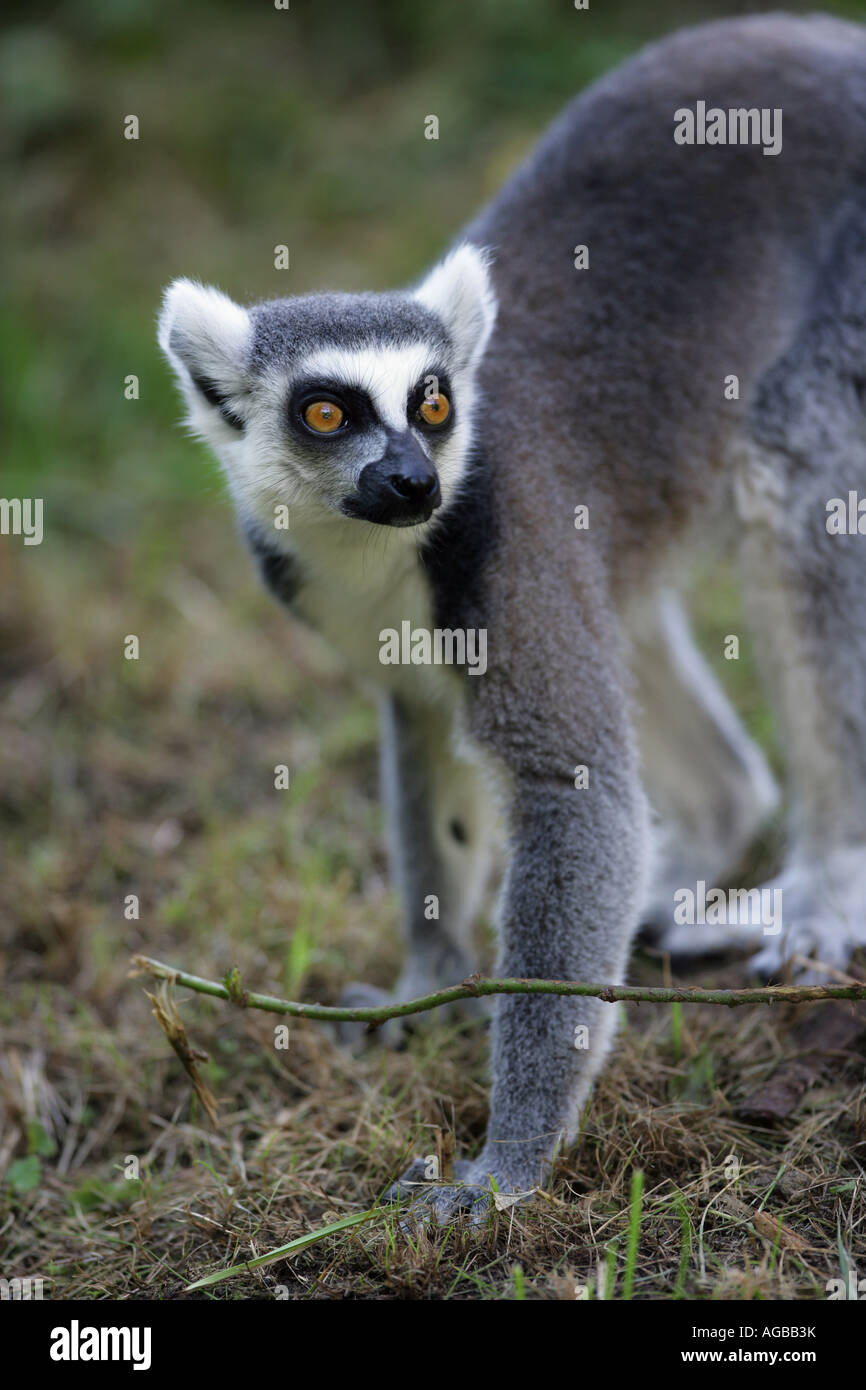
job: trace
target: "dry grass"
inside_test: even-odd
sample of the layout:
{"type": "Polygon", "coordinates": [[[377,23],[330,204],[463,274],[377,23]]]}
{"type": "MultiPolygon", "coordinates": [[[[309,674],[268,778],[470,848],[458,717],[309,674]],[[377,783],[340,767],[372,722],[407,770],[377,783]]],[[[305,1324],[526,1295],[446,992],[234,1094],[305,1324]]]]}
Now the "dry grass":
{"type": "MultiPolygon", "coordinates": [[[[395,904],[387,889],[377,804],[374,718],[311,638],[295,630],[255,590],[223,510],[184,523],[156,517],[122,545],[72,516],[66,538],[34,553],[7,547],[0,582],[0,819],[6,851],[0,886],[3,967],[0,1174],[0,1273],[42,1275],[51,1298],[175,1299],[187,1282],[369,1206],[412,1153],[431,1151],[438,1131],[453,1133],[463,1154],[481,1144],[487,1111],[484,1033],[433,1022],[401,1053],[344,1054],[321,1025],[293,1022],[288,1051],[273,1047],[275,1020],[194,996],[178,1001],[190,1043],[210,1056],[201,1073],[217,1100],[219,1121],[214,1131],[151,1014],[142,981],[127,979],[128,958],[138,950],[217,977],[236,964],[249,987],[328,1002],[348,978],[388,983],[399,962],[395,904]],[[292,768],[291,791],[273,790],[275,764],[292,768]],[[123,661],[123,637],[140,636],[141,660],[123,661]],[[141,918],[124,918],[124,897],[139,894],[141,918]],[[136,1157],[141,1180],[124,1177],[136,1157]]],[[[866,1092],[861,1055],[839,1055],[783,1125],[761,1129],[737,1119],[736,1108],[786,1054],[790,1013],[686,1009],[628,1006],[619,1048],[588,1106],[581,1145],[558,1162],[547,1200],[496,1215],[485,1230],[402,1234],[390,1216],[319,1242],[290,1261],[239,1277],[197,1297],[235,1298],[573,1299],[580,1285],[597,1297],[599,1264],[609,1296],[622,1296],[631,1174],[646,1174],[634,1297],[659,1299],[823,1298],[825,1281],[866,1256],[866,1092]]],[[[738,984],[743,974],[734,963],[693,974],[692,982],[738,984]]],[[[660,983],[663,964],[645,954],[634,961],[633,978],[660,983]]]]}

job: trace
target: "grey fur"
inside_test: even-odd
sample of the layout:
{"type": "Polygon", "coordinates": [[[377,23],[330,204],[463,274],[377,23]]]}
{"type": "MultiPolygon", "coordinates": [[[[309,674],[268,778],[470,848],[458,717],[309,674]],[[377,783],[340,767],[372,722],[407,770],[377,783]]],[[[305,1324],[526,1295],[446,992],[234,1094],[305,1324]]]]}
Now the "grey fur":
{"type": "Polygon", "coordinates": [[[254,330],[250,360],[251,370],[257,374],[269,366],[284,364],[322,346],[345,347],[372,345],[379,347],[387,345],[398,347],[409,340],[430,343],[433,355],[449,356],[452,345],[442,323],[430,312],[401,293],[359,294],[323,293],[265,302],[252,309],[254,330]]]}
{"type": "MultiPolygon", "coordinates": [[[[663,616],[690,550],[709,536],[741,553],[753,616],[791,763],[793,794],[784,935],[763,948],[758,967],[777,973],[793,948],[843,964],[866,932],[866,536],[829,537],[823,524],[826,499],[866,485],[863,403],[866,374],[866,30],[837,20],[771,15],[691,29],[653,46],[581,95],[464,235],[490,252],[498,319],[479,364],[472,352],[490,330],[484,291],[469,279],[454,291],[467,313],[421,314],[408,295],[310,298],[254,309],[247,369],[267,380],[322,344],[423,345],[458,371],[457,405],[474,424],[463,437],[461,474],[411,550],[383,550],[380,588],[369,593],[375,615],[421,604],[439,625],[487,628],[489,669],[483,679],[461,681],[377,668],[333,614],[341,589],[326,594],[325,551],[299,532],[300,567],[299,610],[346,647],[359,672],[386,686],[385,765],[397,876],[404,887],[409,955],[399,993],[450,981],[467,967],[463,929],[484,877],[490,828],[478,810],[486,800],[499,805],[508,856],[499,914],[501,974],[619,981],[646,904],[665,932],[663,897],[679,879],[723,875],[775,800],[771,778],[691,644],[680,617],[663,616]],[[772,160],[754,146],[684,147],[673,142],[674,111],[695,104],[782,109],[785,145],[772,160]],[[469,830],[462,844],[468,894],[444,852],[457,780],[469,830]],[[648,793],[673,824],[679,859],[653,866],[648,793]],[[690,737],[708,805],[670,778],[669,754],[690,737]],[[443,907],[438,923],[423,916],[420,902],[432,892],[443,907]],[[571,267],[576,244],[590,246],[590,270],[571,267]],[[657,747],[640,755],[637,730],[653,729],[657,747]],[[590,529],[574,531],[575,505],[589,506],[590,529]],[[724,399],[724,379],[737,374],[740,399],[724,399]],[[589,787],[574,788],[575,766],[589,767],[589,787]]],[[[420,1189],[441,1220],[464,1205],[481,1214],[492,1175],[502,1188],[526,1192],[545,1178],[558,1143],[570,1139],[613,1034],[613,1009],[597,1000],[507,997],[495,1004],[489,1135],[478,1157],[460,1169],[467,1185],[420,1189]]],[[[367,523],[344,521],[332,566],[360,584],[367,523]]],[[[346,462],[320,487],[323,510],[353,475],[346,462]]],[[[277,441],[288,479],[305,461],[277,441]]],[[[417,1196],[418,1167],[413,1165],[394,1191],[417,1196]]],[[[240,455],[224,455],[231,482],[240,455]]]]}

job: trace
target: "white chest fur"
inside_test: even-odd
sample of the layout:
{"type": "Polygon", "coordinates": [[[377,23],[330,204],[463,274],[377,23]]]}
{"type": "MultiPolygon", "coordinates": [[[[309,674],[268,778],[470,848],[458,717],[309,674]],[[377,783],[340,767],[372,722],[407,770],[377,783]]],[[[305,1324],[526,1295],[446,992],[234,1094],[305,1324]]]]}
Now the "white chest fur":
{"type": "Polygon", "coordinates": [[[371,526],[355,521],[313,527],[291,534],[290,541],[304,580],[294,605],[300,616],[318,631],[342,657],[353,675],[382,689],[424,701],[455,703],[459,693],[458,677],[454,669],[434,665],[382,664],[383,633],[408,621],[414,628],[432,629],[433,620],[430,588],[418,555],[417,540],[410,531],[371,526]]]}

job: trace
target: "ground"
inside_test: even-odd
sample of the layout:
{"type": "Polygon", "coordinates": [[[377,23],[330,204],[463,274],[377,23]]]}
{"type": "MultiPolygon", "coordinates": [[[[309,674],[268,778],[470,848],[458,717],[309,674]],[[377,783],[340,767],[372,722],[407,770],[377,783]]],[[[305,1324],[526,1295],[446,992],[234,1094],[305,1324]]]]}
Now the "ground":
{"type": "MultiPolygon", "coordinates": [[[[246,988],[331,1003],[349,978],[388,984],[398,969],[397,909],[386,880],[377,800],[374,713],[312,637],[292,626],[256,587],[224,504],[215,501],[163,531],[156,516],[121,545],[86,531],[54,555],[5,550],[0,648],[6,694],[0,709],[0,810],[8,855],[0,896],[4,923],[1,1096],[8,1117],[1,1151],[3,1274],[42,1275],[52,1298],[178,1298],[185,1284],[368,1208],[414,1153],[430,1153],[453,1133],[459,1156],[473,1153],[483,1138],[487,1104],[484,1031],[432,1022],[402,1051],[347,1055],[322,1024],[291,1022],[288,1050],[273,1048],[274,1018],[179,990],[179,1008],[192,1046],[209,1054],[201,1074],[216,1098],[219,1122],[213,1128],[151,1013],[148,978],[128,978],[130,956],[139,951],[215,979],[236,965],[246,988]],[[273,768],[283,762],[293,770],[289,791],[275,791],[273,768]],[[139,636],[139,661],[123,659],[126,636],[139,636]],[[127,895],[140,897],[139,920],[124,918],[127,895]]],[[[789,1118],[772,1126],[742,1119],[737,1108],[791,1051],[792,1010],[643,1006],[625,1007],[620,1043],[587,1108],[580,1145],[559,1160],[546,1199],[493,1215],[485,1229],[403,1234],[391,1214],[322,1239],[295,1257],[187,1297],[572,1299],[584,1292],[616,1298],[824,1298],[825,1281],[864,1259],[866,1104],[862,1055],[847,1047],[815,1081],[789,1118]],[[631,1185],[636,1169],[645,1175],[636,1258],[627,1272],[631,1185]]],[[[703,623],[710,647],[720,650],[731,591],[714,581],[715,618],[703,623]]],[[[690,983],[742,984],[738,962],[692,969],[690,983]]],[[[631,979],[660,983],[668,964],[644,952],[635,958],[631,979]]],[[[745,655],[741,692],[754,728],[764,720],[745,655]]]]}

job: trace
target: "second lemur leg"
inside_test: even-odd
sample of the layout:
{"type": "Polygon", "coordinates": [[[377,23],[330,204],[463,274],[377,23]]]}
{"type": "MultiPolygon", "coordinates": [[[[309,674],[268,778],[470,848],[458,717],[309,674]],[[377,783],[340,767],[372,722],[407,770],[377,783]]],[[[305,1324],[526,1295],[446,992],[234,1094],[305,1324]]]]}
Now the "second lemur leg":
{"type": "Polygon", "coordinates": [[[632,666],[637,681],[638,731],[645,784],[659,824],[655,871],[644,915],[645,936],[661,949],[677,954],[711,952],[734,946],[753,947],[760,939],[760,927],[675,925],[675,894],[683,888],[696,892],[699,879],[710,889],[725,883],[762,825],[778,804],[779,794],[764,754],[747,733],[692,636],[686,608],[675,593],[666,590],[641,607],[632,646],[632,666]]]}
{"type": "MultiPolygon", "coordinates": [[[[406,953],[404,966],[392,996],[366,985],[349,985],[340,1001],[351,1006],[394,999],[404,1001],[462,981],[473,969],[470,935],[490,871],[493,818],[490,799],[476,766],[455,749],[452,718],[448,709],[433,704],[420,707],[391,696],[384,698],[381,709],[382,775],[392,875],[401,897],[406,953]]],[[[480,1007],[467,1012],[485,1012],[480,1007]]]]}
{"type": "Polygon", "coordinates": [[[866,606],[866,539],[861,530],[859,498],[866,472],[866,200],[861,200],[841,227],[815,294],[815,307],[789,351],[768,371],[754,397],[736,490],[742,519],[742,556],[757,651],[778,722],[791,786],[790,841],[785,866],[764,890],[778,896],[782,916],[751,963],[756,973],[776,979],[790,966],[800,979],[827,982],[827,969],[846,971],[853,950],[866,945],[866,606]]]}

